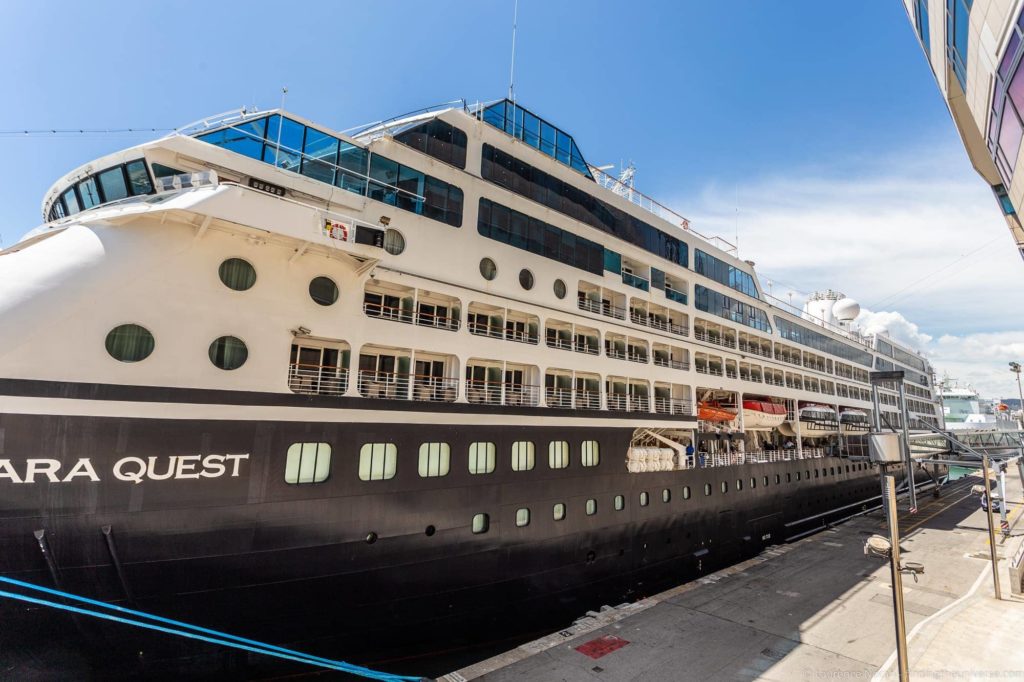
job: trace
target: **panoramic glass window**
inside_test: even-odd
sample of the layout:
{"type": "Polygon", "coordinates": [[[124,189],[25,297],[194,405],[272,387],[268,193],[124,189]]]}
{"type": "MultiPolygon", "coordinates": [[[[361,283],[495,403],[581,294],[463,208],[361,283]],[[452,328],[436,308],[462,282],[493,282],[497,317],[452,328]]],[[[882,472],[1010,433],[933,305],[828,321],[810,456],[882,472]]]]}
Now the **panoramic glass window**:
{"type": "Polygon", "coordinates": [[[533,442],[529,441],[517,441],[512,444],[511,455],[512,471],[525,471],[532,470],[535,465],[535,447],[533,442]]]}
{"type": "Polygon", "coordinates": [[[232,336],[222,336],[212,342],[209,348],[209,358],[214,365],[223,370],[233,370],[242,366],[247,360],[248,352],[245,343],[239,338],[232,336]]]}
{"type": "MultiPolygon", "coordinates": [[[[992,101],[987,134],[989,151],[996,164],[1005,186],[1010,186],[1024,133],[1024,69],[1020,68],[1020,59],[1024,42],[1024,30],[1021,26],[1024,21],[1023,13],[1011,27],[1007,43],[999,66],[994,75],[992,101]]],[[[1013,213],[1012,204],[1006,211],[1008,201],[1001,201],[1005,213],[1013,213]]]]}
{"type": "Polygon", "coordinates": [[[519,272],[519,282],[523,289],[528,290],[532,289],[534,285],[534,279],[533,275],[529,270],[524,268],[519,272]]]}
{"type": "Polygon", "coordinates": [[[336,302],[339,296],[339,291],[337,286],[333,280],[324,276],[319,276],[310,281],[309,287],[309,293],[312,299],[318,304],[322,306],[329,306],[336,302]]]}
{"type": "Polygon", "coordinates": [[[295,443],[288,447],[285,471],[285,481],[290,484],[311,483],[318,483],[326,480],[330,472],[331,454],[331,446],[327,443],[312,442],[310,443],[295,443]]]}
{"type": "Polygon", "coordinates": [[[252,265],[246,261],[240,258],[229,258],[221,263],[218,270],[218,273],[221,280],[228,288],[238,291],[243,291],[247,290],[253,286],[256,280],[256,272],[252,265]]]}
{"type": "Polygon", "coordinates": [[[419,461],[418,472],[420,477],[440,477],[445,476],[449,473],[450,465],[450,448],[448,443],[440,442],[422,443],[419,449],[419,461]]]}
{"type": "Polygon", "coordinates": [[[91,208],[101,203],[97,185],[94,177],[90,177],[77,184],[78,193],[82,203],[83,210],[91,208]]]}
{"type": "Polygon", "coordinates": [[[123,171],[121,166],[116,167],[102,172],[97,175],[105,202],[113,201],[125,198],[129,195],[128,190],[123,171]]]}
{"type": "Polygon", "coordinates": [[[359,478],[364,481],[377,480],[385,480],[393,478],[396,474],[397,462],[397,446],[392,443],[366,443],[360,448],[359,471],[359,478]]]}
{"type": "Polygon", "coordinates": [[[489,515],[485,513],[481,513],[474,516],[472,522],[472,532],[475,534],[481,534],[486,533],[489,529],[489,515]]]}
{"type": "Polygon", "coordinates": [[[465,168],[467,141],[467,136],[465,132],[439,119],[433,119],[393,133],[394,140],[419,150],[437,159],[461,169],[465,168]]]}
{"type": "Polygon", "coordinates": [[[155,340],[151,333],[144,327],[134,324],[124,324],[116,327],[109,332],[105,341],[106,350],[113,358],[122,362],[135,362],[143,360],[151,354],[155,346],[155,340]]]}
{"type": "Polygon", "coordinates": [[[479,267],[481,275],[486,280],[491,281],[495,279],[496,275],[496,266],[493,260],[485,257],[486,258],[481,259],[479,267]]]}
{"type": "Polygon", "coordinates": [[[491,473],[495,470],[496,456],[496,447],[494,443],[490,442],[475,442],[470,444],[468,461],[469,471],[472,474],[486,474],[491,473]]]}
{"type": "Polygon", "coordinates": [[[530,521],[530,510],[527,508],[519,508],[516,512],[516,527],[524,527],[528,525],[530,521]]]}

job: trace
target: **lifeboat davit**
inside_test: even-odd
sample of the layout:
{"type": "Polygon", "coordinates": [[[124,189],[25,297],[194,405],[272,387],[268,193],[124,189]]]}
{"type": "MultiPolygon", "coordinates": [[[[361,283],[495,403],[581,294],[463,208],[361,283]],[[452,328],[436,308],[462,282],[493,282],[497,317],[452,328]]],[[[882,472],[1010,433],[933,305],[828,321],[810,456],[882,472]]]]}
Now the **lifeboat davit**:
{"type": "Polygon", "coordinates": [[[819,435],[823,433],[834,433],[838,432],[838,424],[836,410],[826,405],[814,404],[808,404],[801,408],[799,412],[801,421],[809,423],[811,425],[800,430],[806,435],[819,435]]]}
{"type": "Polygon", "coordinates": [[[734,411],[720,406],[712,402],[700,402],[698,405],[698,419],[702,421],[711,422],[726,422],[734,420],[738,414],[734,411]]]}
{"type": "Polygon", "coordinates": [[[745,430],[764,430],[777,428],[786,420],[786,409],[784,405],[768,401],[750,400],[743,400],[743,422],[745,430]]]}

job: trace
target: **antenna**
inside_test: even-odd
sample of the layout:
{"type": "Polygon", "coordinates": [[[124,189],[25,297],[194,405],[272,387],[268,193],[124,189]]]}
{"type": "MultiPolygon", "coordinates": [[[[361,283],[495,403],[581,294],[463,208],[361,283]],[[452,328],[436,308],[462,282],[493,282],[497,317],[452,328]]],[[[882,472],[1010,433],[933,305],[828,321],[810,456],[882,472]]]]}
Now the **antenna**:
{"type": "Polygon", "coordinates": [[[516,39],[517,26],[518,6],[518,0],[515,0],[514,5],[514,12],[512,34],[511,64],[510,69],[509,100],[515,103],[514,86],[514,73],[515,61],[516,39]]]}
{"type": "Polygon", "coordinates": [[[288,89],[285,85],[282,89],[280,112],[278,116],[279,122],[276,144],[275,155],[275,165],[280,167],[280,143],[282,132],[284,116],[283,113],[288,89]]]}

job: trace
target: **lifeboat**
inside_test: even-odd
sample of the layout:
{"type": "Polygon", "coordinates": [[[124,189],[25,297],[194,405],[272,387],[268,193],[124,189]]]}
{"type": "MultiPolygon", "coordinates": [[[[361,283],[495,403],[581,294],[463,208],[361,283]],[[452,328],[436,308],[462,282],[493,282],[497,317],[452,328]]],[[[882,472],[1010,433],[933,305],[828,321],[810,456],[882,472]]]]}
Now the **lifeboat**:
{"type": "Polygon", "coordinates": [[[848,409],[840,412],[839,419],[840,427],[842,434],[862,433],[868,430],[870,426],[869,416],[866,412],[856,409],[848,409]]]}
{"type": "Polygon", "coordinates": [[[698,419],[702,421],[711,422],[726,422],[734,420],[738,414],[734,411],[720,406],[712,402],[700,402],[698,405],[698,419]]]}
{"type": "Polygon", "coordinates": [[[743,423],[746,430],[764,430],[777,428],[785,421],[786,415],[785,405],[768,401],[752,400],[743,400],[743,423]]]}
{"type": "Polygon", "coordinates": [[[819,435],[822,433],[836,433],[838,429],[837,415],[835,409],[825,405],[815,404],[807,404],[799,410],[800,421],[808,423],[810,425],[801,429],[807,435],[814,435],[808,432],[813,432],[819,435]]]}

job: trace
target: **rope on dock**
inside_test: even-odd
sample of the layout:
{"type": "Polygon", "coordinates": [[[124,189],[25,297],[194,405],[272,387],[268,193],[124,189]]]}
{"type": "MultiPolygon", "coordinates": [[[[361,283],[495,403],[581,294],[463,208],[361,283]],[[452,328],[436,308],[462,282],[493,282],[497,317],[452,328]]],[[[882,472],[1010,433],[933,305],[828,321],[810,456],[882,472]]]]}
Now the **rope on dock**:
{"type": "Polygon", "coordinates": [[[345,662],[320,657],[289,649],[170,619],[7,577],[0,576],[0,582],[25,589],[56,596],[71,601],[110,610],[122,615],[117,615],[4,590],[0,590],[0,597],[52,608],[156,631],[306,664],[326,669],[344,672],[366,678],[388,682],[421,682],[421,677],[397,675],[378,671],[345,662]],[[128,616],[132,616],[156,622],[148,623],[128,616]]]}

